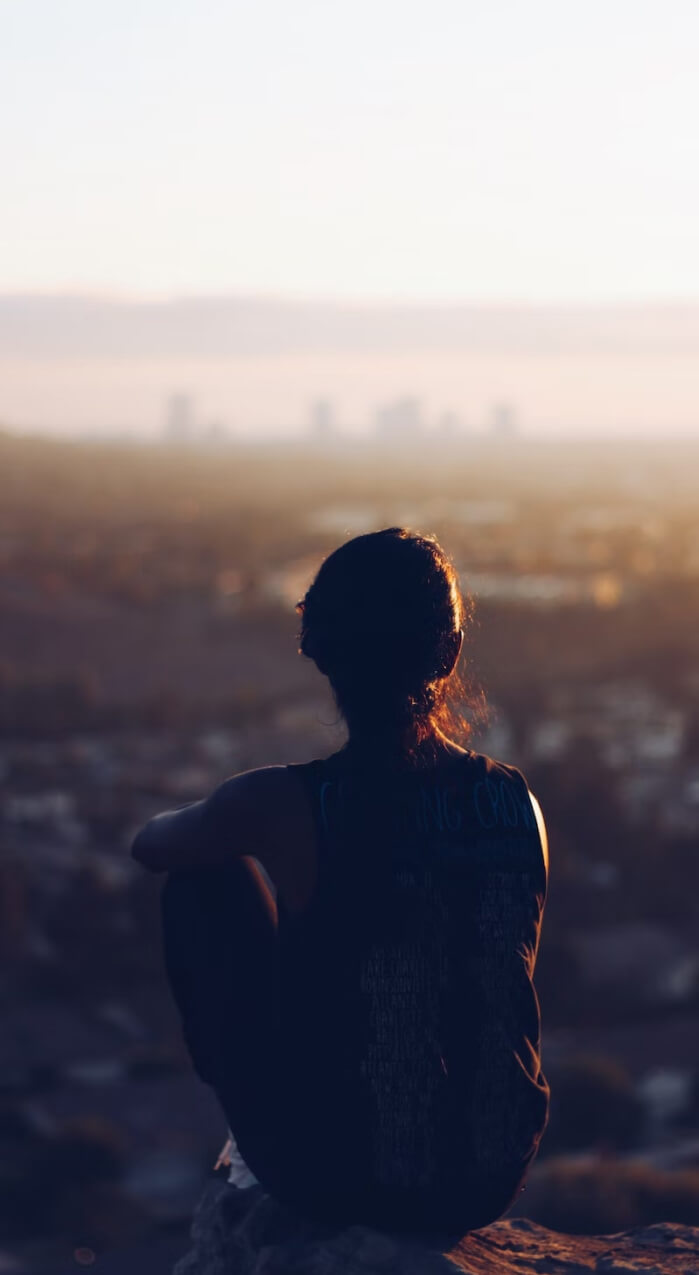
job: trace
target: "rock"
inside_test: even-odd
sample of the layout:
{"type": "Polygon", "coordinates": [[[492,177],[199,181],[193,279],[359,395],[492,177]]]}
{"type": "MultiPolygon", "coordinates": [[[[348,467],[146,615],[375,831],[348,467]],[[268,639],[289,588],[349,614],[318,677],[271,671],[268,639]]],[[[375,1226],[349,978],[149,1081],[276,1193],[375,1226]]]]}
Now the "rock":
{"type": "Polygon", "coordinates": [[[210,1183],[193,1219],[191,1251],[178,1262],[172,1275],[451,1275],[590,1275],[591,1271],[611,1275],[699,1275],[699,1229],[675,1223],[662,1223],[616,1234],[590,1237],[561,1234],[524,1219],[503,1220],[468,1235],[446,1254],[419,1244],[407,1237],[383,1233],[358,1224],[341,1230],[304,1221],[268,1196],[259,1185],[240,1190],[217,1178],[210,1183]]]}

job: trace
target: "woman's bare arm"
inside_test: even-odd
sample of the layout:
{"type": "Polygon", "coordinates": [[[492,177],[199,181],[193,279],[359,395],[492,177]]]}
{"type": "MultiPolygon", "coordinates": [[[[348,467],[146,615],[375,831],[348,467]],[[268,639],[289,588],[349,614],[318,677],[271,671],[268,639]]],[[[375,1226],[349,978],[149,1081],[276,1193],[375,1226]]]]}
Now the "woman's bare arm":
{"type": "Polygon", "coordinates": [[[269,811],[278,812],[286,780],[286,767],[278,766],[244,772],[225,781],[205,799],[154,816],[138,832],[131,846],[131,856],[149,870],[155,872],[220,865],[233,858],[263,853],[269,840],[269,811]]]}

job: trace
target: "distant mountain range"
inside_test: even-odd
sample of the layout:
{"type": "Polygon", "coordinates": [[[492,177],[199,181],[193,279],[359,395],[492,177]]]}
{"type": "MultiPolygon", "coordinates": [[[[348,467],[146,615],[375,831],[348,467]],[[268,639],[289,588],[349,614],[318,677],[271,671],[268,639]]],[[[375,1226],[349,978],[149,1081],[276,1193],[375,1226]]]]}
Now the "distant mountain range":
{"type": "Polygon", "coordinates": [[[523,355],[589,354],[640,355],[699,355],[699,304],[669,304],[586,306],[363,304],[252,297],[196,297],[159,300],[136,300],[97,296],[0,294],[0,358],[147,358],[172,357],[221,358],[319,352],[361,353],[407,351],[523,355]]]}

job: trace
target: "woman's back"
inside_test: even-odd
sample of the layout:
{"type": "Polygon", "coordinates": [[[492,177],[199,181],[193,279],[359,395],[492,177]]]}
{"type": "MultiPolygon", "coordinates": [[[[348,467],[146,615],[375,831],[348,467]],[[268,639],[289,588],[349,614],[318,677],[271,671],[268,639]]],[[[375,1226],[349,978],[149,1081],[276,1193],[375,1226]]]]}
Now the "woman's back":
{"type": "MultiPolygon", "coordinates": [[[[470,609],[461,594],[457,572],[435,539],[396,527],[348,540],[325,559],[298,608],[301,615],[300,649],[328,679],[348,731],[347,747],[322,762],[258,770],[231,778],[192,811],[166,813],[139,837],[138,857],[156,870],[190,866],[193,852],[210,865],[249,855],[259,857],[278,890],[278,907],[252,888],[249,873],[235,874],[241,900],[228,903],[237,920],[236,933],[221,957],[221,1002],[237,1005],[228,1031],[212,1011],[208,977],[196,979],[188,966],[202,966],[196,950],[184,961],[182,926],[170,925],[171,978],[199,1074],[215,1087],[246,1162],[265,1188],[303,1211],[392,1228],[462,1234],[501,1215],[518,1192],[547,1122],[549,1090],[541,1068],[539,1007],[532,981],[546,891],[547,867],[543,821],[520,772],[452,742],[471,728],[462,718],[466,698],[457,671],[470,609]],[[254,950],[255,976],[240,980],[241,940],[254,950]],[[240,1043],[242,1021],[251,1041],[240,1043]]],[[[209,889],[198,942],[211,969],[211,916],[221,911],[218,878],[209,889]]]]}
{"type": "Polygon", "coordinates": [[[282,1020],[279,1062],[285,1146],[294,1147],[294,1202],[311,1202],[317,1211],[379,1221],[385,1225],[464,1230],[492,1219],[506,1208],[536,1151],[547,1120],[549,1091],[541,1068],[539,1007],[532,981],[546,891],[546,862],[525,779],[517,770],[475,752],[456,752],[430,768],[376,766],[348,748],[324,760],[295,768],[313,809],[318,858],[316,887],[310,907],[293,916],[278,899],[282,1020]]]}

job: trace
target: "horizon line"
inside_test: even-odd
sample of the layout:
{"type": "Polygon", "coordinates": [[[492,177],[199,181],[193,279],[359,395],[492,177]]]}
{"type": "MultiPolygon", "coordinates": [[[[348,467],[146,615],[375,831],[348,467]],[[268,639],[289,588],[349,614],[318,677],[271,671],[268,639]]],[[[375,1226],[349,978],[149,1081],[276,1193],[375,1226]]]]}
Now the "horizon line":
{"type": "Polygon", "coordinates": [[[693,431],[658,425],[655,429],[611,430],[607,427],[582,427],[553,430],[520,427],[510,434],[500,435],[488,428],[466,429],[446,436],[436,427],[429,427],[404,439],[382,437],[371,430],[341,429],[327,438],[316,438],[303,426],[251,428],[245,431],[233,431],[221,438],[210,438],[205,434],[176,442],[165,435],[143,427],[117,428],[107,426],[103,429],[57,428],[52,430],[44,426],[13,426],[0,420],[0,441],[7,438],[56,443],[66,442],[97,443],[110,442],[123,444],[152,445],[162,449],[185,453],[200,450],[216,453],[257,444],[296,445],[300,443],[316,450],[331,452],[335,446],[350,443],[364,446],[371,444],[388,451],[398,447],[419,446],[436,440],[445,446],[485,442],[501,449],[517,444],[550,443],[574,444],[599,442],[631,444],[699,444],[699,426],[693,431]]]}
{"type": "Polygon", "coordinates": [[[552,298],[548,299],[515,297],[490,298],[478,297],[362,295],[284,291],[222,289],[218,290],[122,289],[111,286],[83,288],[59,287],[53,288],[0,288],[0,301],[81,301],[116,304],[155,305],[173,305],[192,302],[231,302],[293,306],[306,305],[356,309],[371,308],[384,309],[437,309],[444,310],[467,309],[490,310],[621,310],[656,309],[661,310],[699,308],[699,295],[681,296],[667,294],[643,297],[552,298]]]}

